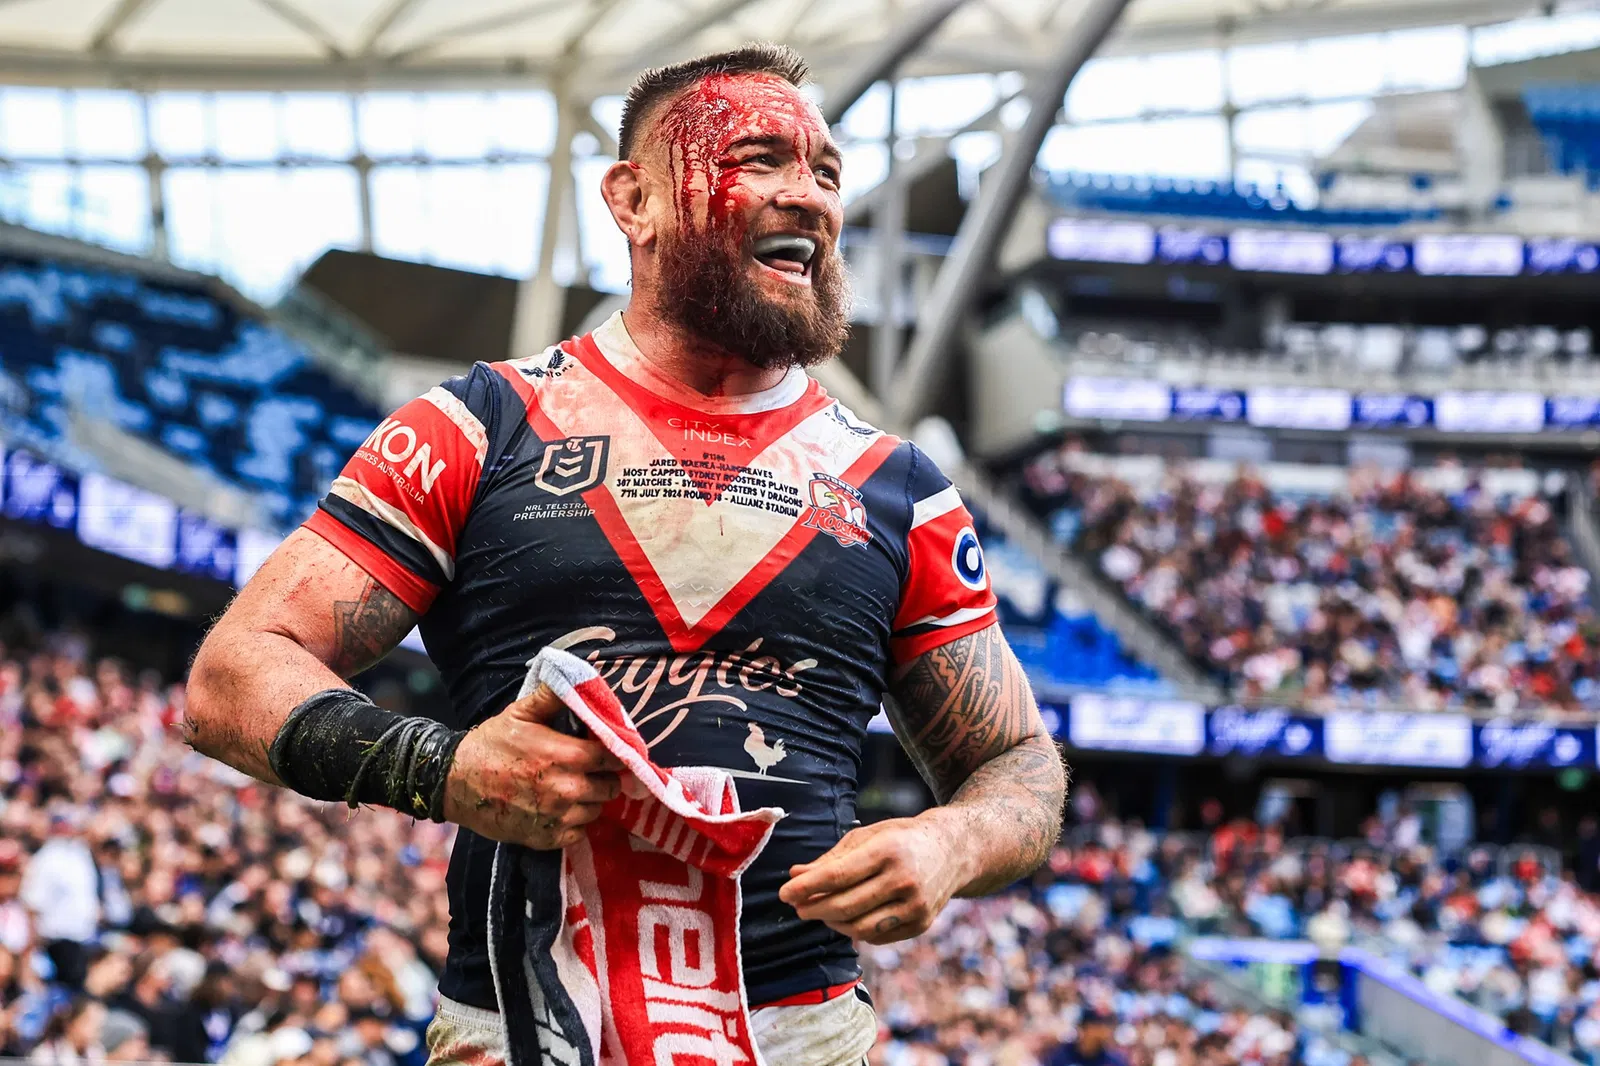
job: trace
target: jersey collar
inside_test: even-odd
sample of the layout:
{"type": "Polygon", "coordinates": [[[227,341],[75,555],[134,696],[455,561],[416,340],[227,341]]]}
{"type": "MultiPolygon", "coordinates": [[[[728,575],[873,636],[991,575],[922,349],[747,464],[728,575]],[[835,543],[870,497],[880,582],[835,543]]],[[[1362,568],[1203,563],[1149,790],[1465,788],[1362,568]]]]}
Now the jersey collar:
{"type": "Polygon", "coordinates": [[[806,393],[810,383],[808,375],[800,367],[792,367],[778,384],[764,391],[736,396],[707,396],[662,373],[639,349],[627,331],[622,312],[617,311],[592,332],[592,338],[601,355],[620,373],[654,395],[692,409],[715,414],[753,414],[777,410],[799,401],[806,393]]]}

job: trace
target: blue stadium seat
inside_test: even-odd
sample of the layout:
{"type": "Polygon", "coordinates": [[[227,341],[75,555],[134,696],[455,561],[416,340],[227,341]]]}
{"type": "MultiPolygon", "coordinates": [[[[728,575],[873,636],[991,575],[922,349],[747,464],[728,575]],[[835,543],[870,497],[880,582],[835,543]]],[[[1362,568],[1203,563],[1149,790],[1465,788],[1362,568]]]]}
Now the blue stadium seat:
{"type": "Polygon", "coordinates": [[[1531,120],[1545,141],[1551,166],[1561,174],[1585,176],[1591,190],[1600,188],[1600,84],[1531,84],[1523,88],[1523,101],[1531,120]]]}
{"type": "Polygon", "coordinates": [[[1057,202],[1068,208],[1151,215],[1170,215],[1258,222],[1350,226],[1393,226],[1408,222],[1435,220],[1441,216],[1437,209],[1404,207],[1380,208],[1355,207],[1327,208],[1300,205],[1291,199],[1282,185],[1268,187],[1252,183],[1218,182],[1054,171],[1045,177],[1044,187],[1057,202]]]}
{"type": "Polygon", "coordinates": [[[1009,543],[994,529],[985,526],[978,518],[992,584],[998,598],[1000,620],[1020,662],[1036,681],[1066,686],[1136,692],[1153,695],[1169,694],[1169,687],[1152,668],[1129,654],[1115,634],[1105,628],[1093,614],[1077,611],[1033,558],[1009,543]]]}
{"type": "Polygon", "coordinates": [[[337,468],[377,422],[381,412],[316,367],[289,337],[203,289],[145,278],[141,275],[14,256],[0,257],[0,351],[4,352],[4,379],[0,383],[8,409],[7,430],[18,444],[67,446],[67,409],[74,408],[145,438],[190,463],[250,489],[286,527],[310,512],[337,468]]]}

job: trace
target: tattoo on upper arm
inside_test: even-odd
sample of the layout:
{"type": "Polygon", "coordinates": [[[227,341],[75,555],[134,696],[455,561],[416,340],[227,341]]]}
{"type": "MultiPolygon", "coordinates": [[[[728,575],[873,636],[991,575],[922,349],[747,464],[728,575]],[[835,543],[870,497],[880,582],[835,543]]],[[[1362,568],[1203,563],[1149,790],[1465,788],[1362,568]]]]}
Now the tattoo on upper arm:
{"type": "Polygon", "coordinates": [[[1010,749],[1033,731],[1033,705],[1027,682],[996,625],[922,654],[891,686],[895,706],[891,708],[902,741],[942,801],[946,801],[967,777],[987,760],[1010,749]]]}
{"type": "Polygon", "coordinates": [[[992,880],[969,887],[974,894],[992,890],[1042,863],[1059,835],[1067,774],[1059,747],[1043,728],[1025,675],[996,625],[923,654],[891,685],[892,698],[885,702],[901,741],[940,802],[968,805],[982,822],[1015,843],[1012,861],[991,871],[992,880]]]}
{"type": "Polygon", "coordinates": [[[397,597],[373,579],[368,577],[357,599],[334,601],[335,649],[328,667],[347,679],[377,662],[398,644],[416,623],[418,616],[397,597]]]}

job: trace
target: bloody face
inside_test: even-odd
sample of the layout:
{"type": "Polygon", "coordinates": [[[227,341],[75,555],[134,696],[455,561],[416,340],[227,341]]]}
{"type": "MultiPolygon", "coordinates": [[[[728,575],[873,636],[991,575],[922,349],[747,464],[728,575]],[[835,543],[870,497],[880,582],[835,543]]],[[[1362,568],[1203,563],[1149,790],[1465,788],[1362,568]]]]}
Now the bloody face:
{"type": "Polygon", "coordinates": [[[792,84],[774,76],[745,74],[708,76],[667,104],[651,132],[665,153],[673,197],[671,216],[657,231],[660,272],[656,310],[710,344],[762,368],[814,365],[838,353],[848,331],[848,287],[837,243],[843,215],[839,191],[840,161],[819,112],[792,84]]]}

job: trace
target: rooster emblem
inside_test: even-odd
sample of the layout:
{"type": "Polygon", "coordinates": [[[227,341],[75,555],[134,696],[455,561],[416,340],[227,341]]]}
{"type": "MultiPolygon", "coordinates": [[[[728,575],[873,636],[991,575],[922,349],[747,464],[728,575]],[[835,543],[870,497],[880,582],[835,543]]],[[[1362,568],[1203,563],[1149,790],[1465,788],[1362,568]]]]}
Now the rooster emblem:
{"type": "Polygon", "coordinates": [[[845,548],[863,544],[871,540],[861,494],[853,487],[841,480],[828,474],[817,472],[812,475],[809,489],[811,504],[801,515],[802,525],[830,534],[845,548]]]}
{"type": "Polygon", "coordinates": [[[760,726],[753,722],[748,724],[749,734],[744,743],[744,751],[750,755],[757,766],[760,776],[766,776],[769,768],[783,760],[786,756],[784,741],[779,739],[769,745],[760,726]]]}

